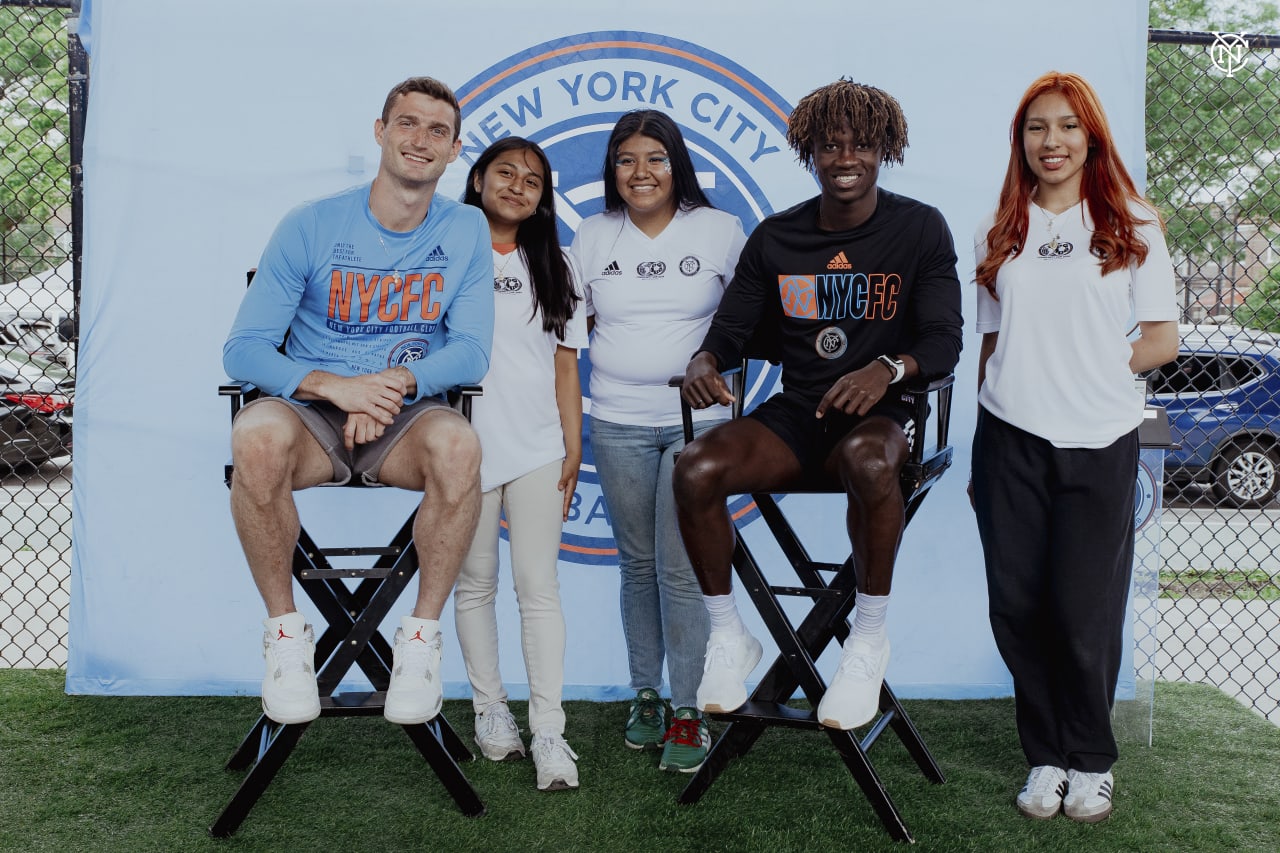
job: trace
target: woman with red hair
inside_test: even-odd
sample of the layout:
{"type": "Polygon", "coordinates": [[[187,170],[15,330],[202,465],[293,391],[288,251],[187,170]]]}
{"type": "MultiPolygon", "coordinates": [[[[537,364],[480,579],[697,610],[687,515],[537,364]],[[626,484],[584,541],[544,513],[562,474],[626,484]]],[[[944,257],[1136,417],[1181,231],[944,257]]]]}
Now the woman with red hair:
{"type": "Polygon", "coordinates": [[[1060,810],[1076,821],[1095,822],[1109,817],[1117,748],[1109,720],[1121,658],[1123,622],[1132,566],[1134,498],[1143,397],[1133,377],[1176,357],[1178,316],[1171,265],[1159,215],[1140,195],[1119,157],[1098,96],[1082,77],[1054,71],[1037,79],[1023,95],[1011,125],[1009,163],[995,214],[979,230],[976,245],[979,331],[983,336],[979,359],[979,412],[974,441],[971,491],[985,555],[992,629],[998,648],[1013,677],[1018,732],[1031,772],[1015,802],[1023,815],[1047,820],[1060,810]]]}

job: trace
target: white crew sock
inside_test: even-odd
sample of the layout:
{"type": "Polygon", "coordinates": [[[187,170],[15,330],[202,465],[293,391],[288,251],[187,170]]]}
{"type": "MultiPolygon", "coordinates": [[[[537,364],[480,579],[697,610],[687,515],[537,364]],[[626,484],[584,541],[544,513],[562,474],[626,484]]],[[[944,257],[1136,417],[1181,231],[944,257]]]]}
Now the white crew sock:
{"type": "Polygon", "coordinates": [[[855,637],[871,644],[873,648],[881,648],[887,640],[886,617],[890,595],[876,596],[858,593],[856,597],[855,613],[850,641],[855,637]]]}
{"type": "Polygon", "coordinates": [[[702,596],[710,618],[710,628],[712,632],[724,632],[740,634],[746,633],[746,628],[740,617],[735,601],[734,594],[731,592],[725,595],[702,596]]]}
{"type": "Polygon", "coordinates": [[[410,616],[401,616],[401,627],[406,639],[412,638],[420,630],[420,635],[422,639],[429,642],[434,636],[440,632],[440,624],[438,619],[434,620],[410,616]]]}

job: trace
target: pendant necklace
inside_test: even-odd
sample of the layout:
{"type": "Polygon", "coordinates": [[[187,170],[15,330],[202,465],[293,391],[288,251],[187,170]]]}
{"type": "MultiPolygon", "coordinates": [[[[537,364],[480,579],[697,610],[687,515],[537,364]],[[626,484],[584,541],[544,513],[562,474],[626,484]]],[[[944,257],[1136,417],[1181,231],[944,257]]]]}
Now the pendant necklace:
{"type": "Polygon", "coordinates": [[[498,286],[502,281],[506,269],[512,259],[519,251],[518,246],[510,252],[504,254],[495,247],[494,248],[495,252],[503,257],[503,261],[500,267],[496,267],[494,276],[495,284],[495,290],[498,286]]]}
{"type": "Polygon", "coordinates": [[[401,259],[393,264],[391,261],[392,256],[388,247],[381,234],[376,234],[377,238],[387,259],[388,265],[394,266],[393,276],[397,281],[402,277],[399,268],[406,255],[402,254],[401,259]]]}
{"type": "Polygon", "coordinates": [[[1055,222],[1059,214],[1050,215],[1048,211],[1036,203],[1035,207],[1039,210],[1046,221],[1046,230],[1051,238],[1048,245],[1051,252],[1056,252],[1059,242],[1060,233],[1055,233],[1055,222]]]}

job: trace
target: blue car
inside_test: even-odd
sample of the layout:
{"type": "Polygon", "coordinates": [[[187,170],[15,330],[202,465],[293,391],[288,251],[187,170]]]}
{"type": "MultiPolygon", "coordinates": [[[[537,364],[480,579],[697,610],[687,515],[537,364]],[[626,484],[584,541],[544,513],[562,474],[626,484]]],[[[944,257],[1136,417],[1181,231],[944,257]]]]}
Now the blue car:
{"type": "Polygon", "coordinates": [[[1280,337],[1262,331],[1225,326],[1184,326],[1180,328],[1181,343],[1176,361],[1149,372],[1146,377],[1150,403],[1166,408],[1174,441],[1181,446],[1166,457],[1166,478],[1175,481],[1191,481],[1209,485],[1215,498],[1226,505],[1255,508],[1269,504],[1280,489],[1280,337]]]}

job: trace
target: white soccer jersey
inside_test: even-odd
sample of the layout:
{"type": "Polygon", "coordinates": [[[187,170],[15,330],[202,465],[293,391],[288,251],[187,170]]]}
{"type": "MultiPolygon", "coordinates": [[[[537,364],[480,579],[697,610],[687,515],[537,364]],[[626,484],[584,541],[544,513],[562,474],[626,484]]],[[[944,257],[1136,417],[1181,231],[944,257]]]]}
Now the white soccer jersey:
{"type": "MultiPolygon", "coordinates": [[[[1139,321],[1170,321],[1178,318],[1172,266],[1164,236],[1157,223],[1141,226],[1137,232],[1150,248],[1145,262],[1101,276],[1101,261],[1089,251],[1093,225],[1084,203],[1054,216],[1032,204],[1026,248],[999,268],[996,280],[998,303],[983,286],[978,287],[978,333],[1000,332],[997,347],[987,362],[984,381],[977,400],[996,417],[1064,448],[1104,448],[1142,423],[1145,400],[1135,388],[1129,362],[1132,353],[1128,333],[1139,321]]],[[[994,218],[989,215],[974,239],[978,263],[985,257],[986,237],[994,218]]],[[[1154,220],[1156,215],[1136,203],[1132,209],[1139,218],[1154,220]]]]}
{"type": "MultiPolygon", "coordinates": [[[[672,375],[682,374],[703,339],[724,290],[731,279],[746,237],[736,216],[711,208],[699,208],[680,212],[655,239],[647,236],[623,213],[604,213],[589,218],[580,225],[571,250],[583,273],[589,315],[596,317],[591,346],[591,416],[619,424],[661,426],[680,424],[679,393],[666,385],[672,375]]],[[[727,407],[714,407],[694,413],[697,420],[727,417],[727,407]]]]}
{"type": "MultiPolygon", "coordinates": [[[[565,455],[564,442],[555,388],[554,356],[557,346],[579,349],[587,346],[585,303],[579,302],[562,341],[542,329],[542,314],[536,311],[529,272],[518,249],[507,256],[494,251],[494,337],[489,369],[483,380],[483,394],[473,400],[472,421],[482,446],[481,485],[484,492],[512,481],[565,455]]],[[[582,277],[574,270],[575,283],[582,277]]]]}

